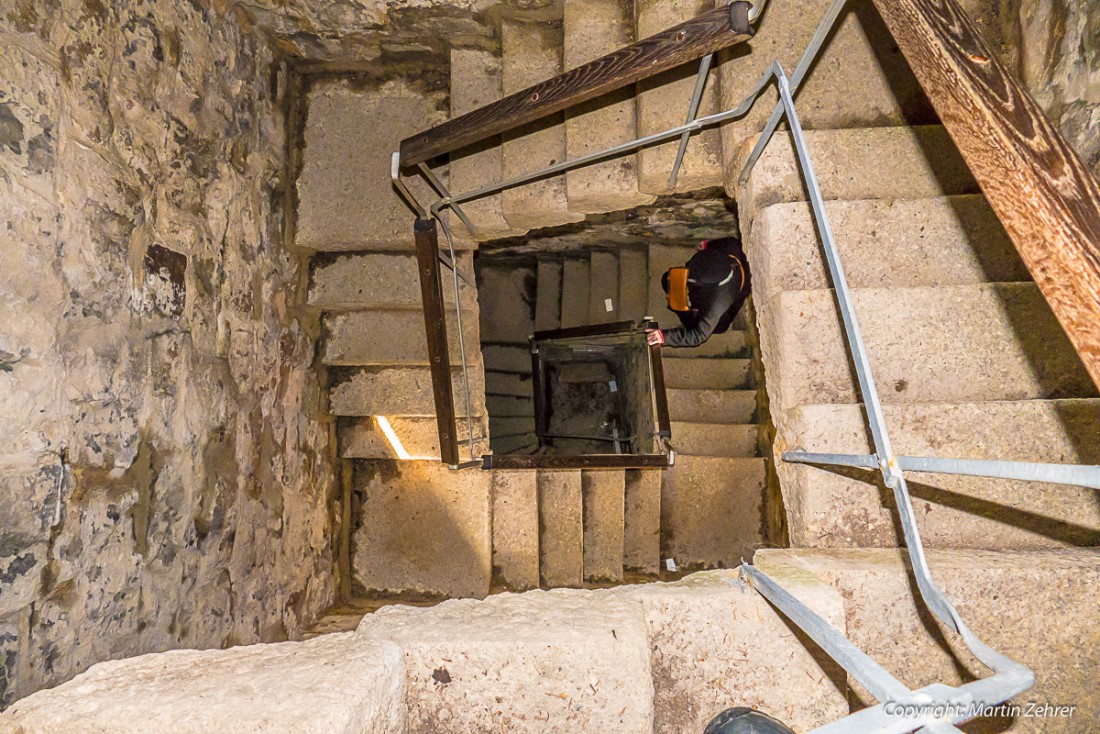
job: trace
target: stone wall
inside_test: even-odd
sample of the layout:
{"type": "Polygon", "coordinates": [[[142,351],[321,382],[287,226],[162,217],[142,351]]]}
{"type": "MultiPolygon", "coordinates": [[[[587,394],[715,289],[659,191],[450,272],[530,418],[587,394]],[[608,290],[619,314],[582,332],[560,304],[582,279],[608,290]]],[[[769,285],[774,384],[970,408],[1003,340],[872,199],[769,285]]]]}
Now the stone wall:
{"type": "Polygon", "coordinates": [[[330,506],[334,488],[329,424],[316,416],[319,393],[311,367],[317,327],[299,316],[301,263],[283,244],[285,116],[280,98],[286,72],[244,17],[219,0],[6,0],[0,7],[0,705],[71,677],[97,661],[177,647],[203,648],[291,638],[333,599],[330,506]]]}

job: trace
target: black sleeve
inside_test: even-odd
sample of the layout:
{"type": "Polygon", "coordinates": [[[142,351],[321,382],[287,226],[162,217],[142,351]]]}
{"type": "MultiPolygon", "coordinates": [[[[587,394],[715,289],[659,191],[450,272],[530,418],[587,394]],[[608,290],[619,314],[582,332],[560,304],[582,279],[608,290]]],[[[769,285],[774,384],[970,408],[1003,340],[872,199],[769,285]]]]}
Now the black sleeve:
{"type": "Polygon", "coordinates": [[[675,347],[696,347],[707,341],[713,333],[722,317],[734,304],[740,290],[739,283],[729,288],[722,288],[716,293],[715,297],[705,309],[701,310],[693,326],[685,326],[663,331],[666,346],[675,347]]]}

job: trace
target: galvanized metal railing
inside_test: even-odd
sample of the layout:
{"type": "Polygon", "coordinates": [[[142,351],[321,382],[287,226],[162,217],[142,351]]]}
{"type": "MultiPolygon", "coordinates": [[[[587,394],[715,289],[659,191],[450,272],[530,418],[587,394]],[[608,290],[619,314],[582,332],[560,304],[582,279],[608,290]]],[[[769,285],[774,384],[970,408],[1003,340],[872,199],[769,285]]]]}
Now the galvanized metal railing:
{"type": "MultiPolygon", "coordinates": [[[[910,566],[922,600],[942,624],[959,636],[973,655],[993,672],[991,676],[959,686],[933,684],[912,691],[764,573],[750,564],[742,565],[742,576],[882,703],[813,730],[812,734],[879,734],[913,732],[959,732],[955,725],[975,717],[986,707],[1001,703],[1029,689],[1035,681],[1032,671],[989,647],[972,631],[933,579],[924,551],[904,472],[909,471],[972,475],[1100,488],[1100,467],[1032,462],[897,456],[894,451],[847,280],[836,246],[831,225],[793,100],[848,2],[833,0],[790,79],[777,61],[772,63],[748,96],[734,108],[699,118],[695,117],[711,64],[709,56],[702,61],[684,125],[616,145],[591,154],[457,194],[449,194],[426,166],[419,167],[442,197],[425,210],[402,183],[399,173],[399,153],[394,153],[394,182],[422,217],[426,211],[442,222],[441,211],[449,207],[469,227],[460,205],[465,202],[679,137],[680,147],[669,181],[674,184],[690,133],[746,115],[764,91],[774,83],[780,97],[739,178],[744,184],[781,122],[786,120],[794,143],[799,168],[809,191],[811,206],[840,310],[844,335],[866,411],[874,448],[874,454],[844,455],[791,451],[783,453],[783,461],[829,465],[877,468],[893,494],[903,531],[910,566]]],[[[763,2],[756,5],[749,17],[758,19],[763,2]]]]}

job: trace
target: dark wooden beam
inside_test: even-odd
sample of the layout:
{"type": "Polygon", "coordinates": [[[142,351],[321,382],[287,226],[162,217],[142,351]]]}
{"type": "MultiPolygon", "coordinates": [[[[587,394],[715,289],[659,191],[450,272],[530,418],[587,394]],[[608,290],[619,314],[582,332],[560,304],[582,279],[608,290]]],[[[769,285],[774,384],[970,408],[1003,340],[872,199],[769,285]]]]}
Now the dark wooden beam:
{"type": "MultiPolygon", "coordinates": [[[[441,458],[443,463],[454,466],[460,463],[456,431],[450,360],[448,349],[447,328],[438,255],[437,225],[434,219],[417,219],[414,224],[415,243],[426,337],[441,458]]],[[[408,335],[394,335],[394,338],[404,338],[408,335]]]]}
{"type": "Polygon", "coordinates": [[[1048,302],[1095,382],[1100,386],[1100,185],[1020,82],[1010,74],[987,47],[956,0],[872,0],[1048,302]]]}
{"type": "Polygon", "coordinates": [[[728,6],[720,7],[550,79],[403,140],[400,145],[401,166],[412,166],[521,126],[590,99],[751,38],[753,33],[747,19],[749,2],[735,2],[728,6]]]}

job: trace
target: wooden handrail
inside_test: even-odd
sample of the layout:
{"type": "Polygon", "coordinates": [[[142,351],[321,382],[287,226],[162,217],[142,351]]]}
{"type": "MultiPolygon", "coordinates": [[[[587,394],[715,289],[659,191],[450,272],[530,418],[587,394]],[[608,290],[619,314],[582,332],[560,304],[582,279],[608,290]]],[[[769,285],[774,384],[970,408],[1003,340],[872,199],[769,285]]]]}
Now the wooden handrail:
{"type": "Polygon", "coordinates": [[[1100,184],[1044,114],[1035,100],[991,53],[956,0],[872,0],[1042,292],[1082,360],[1093,381],[1100,387],[1100,184]]]}
{"type": "Polygon", "coordinates": [[[671,28],[608,54],[564,73],[405,139],[400,143],[400,162],[402,167],[410,167],[542,118],[546,116],[729,46],[747,41],[754,34],[748,20],[750,3],[739,0],[730,5],[719,7],[671,28]]]}

